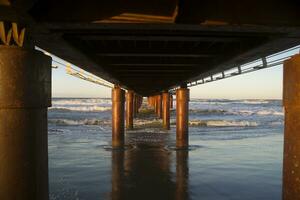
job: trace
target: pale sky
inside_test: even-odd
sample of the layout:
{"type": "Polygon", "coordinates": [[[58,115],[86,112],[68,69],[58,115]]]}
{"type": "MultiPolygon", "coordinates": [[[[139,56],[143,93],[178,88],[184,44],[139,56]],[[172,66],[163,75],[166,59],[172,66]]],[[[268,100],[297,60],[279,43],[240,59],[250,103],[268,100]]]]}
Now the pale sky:
{"type": "MultiPolygon", "coordinates": [[[[234,99],[281,99],[282,95],[282,66],[278,66],[276,67],[270,68],[226,79],[191,87],[190,93],[192,98],[211,98],[234,99]]],[[[52,69],[52,93],[53,97],[110,97],[111,93],[111,89],[85,81],[67,74],[62,66],[57,69],[52,69]]]]}
{"type": "MultiPolygon", "coordinates": [[[[190,88],[190,92],[191,98],[199,98],[230,99],[282,99],[282,65],[275,67],[264,69],[258,71],[240,75],[222,80],[217,81],[196,86],[190,88]]],[[[56,69],[52,69],[52,97],[111,97],[111,89],[85,81],[67,74],[64,67],[61,66],[56,69]]],[[[292,53],[299,53],[299,48],[292,53]]]]}

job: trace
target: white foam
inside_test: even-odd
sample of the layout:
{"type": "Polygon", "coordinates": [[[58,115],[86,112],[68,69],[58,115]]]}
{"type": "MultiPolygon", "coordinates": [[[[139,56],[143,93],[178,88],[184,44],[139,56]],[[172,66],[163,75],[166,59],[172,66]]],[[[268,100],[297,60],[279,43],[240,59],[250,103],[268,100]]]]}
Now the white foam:
{"type": "Polygon", "coordinates": [[[238,103],[249,104],[267,104],[270,102],[266,100],[243,100],[245,101],[241,101],[238,103]]]}
{"type": "Polygon", "coordinates": [[[57,105],[61,106],[68,105],[68,106],[73,105],[83,105],[81,106],[87,105],[87,106],[91,105],[100,104],[111,105],[111,100],[105,99],[53,99],[52,101],[52,105],[56,106],[57,105]]]}
{"type": "Polygon", "coordinates": [[[79,111],[91,112],[95,111],[93,112],[100,111],[106,111],[111,110],[111,107],[101,106],[97,106],[93,105],[95,106],[54,106],[48,109],[53,110],[62,110],[79,111]]]}
{"type": "Polygon", "coordinates": [[[258,123],[256,122],[243,121],[239,121],[221,120],[193,120],[189,122],[189,125],[194,126],[199,126],[216,127],[254,127],[258,126],[258,123]]]}
{"type": "Polygon", "coordinates": [[[111,125],[111,121],[109,120],[90,119],[77,120],[65,119],[49,119],[49,123],[50,123],[58,125],[72,125],[70,126],[79,125],[111,125]]]}
{"type": "Polygon", "coordinates": [[[282,116],[285,114],[282,112],[271,110],[262,110],[260,111],[259,111],[255,114],[260,115],[273,115],[282,116]]]}
{"type": "Polygon", "coordinates": [[[228,113],[235,115],[258,115],[263,116],[267,115],[282,116],[284,115],[284,113],[279,111],[271,110],[260,110],[256,111],[252,110],[239,110],[237,111],[228,111],[228,113]]]}

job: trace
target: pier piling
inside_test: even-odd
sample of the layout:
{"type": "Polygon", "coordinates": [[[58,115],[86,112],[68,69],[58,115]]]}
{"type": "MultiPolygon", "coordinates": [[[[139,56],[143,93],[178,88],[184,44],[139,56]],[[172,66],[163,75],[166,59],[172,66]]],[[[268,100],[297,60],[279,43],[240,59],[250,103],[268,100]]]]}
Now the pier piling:
{"type": "Polygon", "coordinates": [[[163,128],[167,130],[171,129],[170,128],[170,96],[169,92],[163,92],[162,96],[163,98],[163,110],[162,114],[163,122],[163,128]]]}
{"type": "Polygon", "coordinates": [[[284,74],[283,97],[283,103],[285,111],[285,120],[284,143],[283,173],[283,200],[292,200],[299,199],[300,195],[300,130],[300,66],[300,55],[297,55],[284,62],[284,74]]]}
{"type": "Polygon", "coordinates": [[[112,146],[116,148],[121,147],[124,145],[124,106],[125,92],[119,86],[115,86],[112,90],[112,146]]]}
{"type": "Polygon", "coordinates": [[[156,96],[156,113],[158,118],[162,118],[162,99],[161,94],[160,94],[156,96]]]}
{"type": "Polygon", "coordinates": [[[28,200],[48,200],[48,158],[47,107],[51,106],[51,58],[38,51],[11,46],[0,46],[0,138],[0,199],[7,200],[17,199],[28,200]]]}
{"type": "Polygon", "coordinates": [[[188,147],[188,122],[189,102],[189,89],[186,88],[186,87],[182,87],[176,90],[176,144],[177,148],[184,148],[188,147]]]}
{"type": "Polygon", "coordinates": [[[134,97],[133,92],[132,90],[128,90],[126,94],[126,129],[133,129],[133,105],[134,107],[133,102],[134,104],[133,97],[134,97]]]}

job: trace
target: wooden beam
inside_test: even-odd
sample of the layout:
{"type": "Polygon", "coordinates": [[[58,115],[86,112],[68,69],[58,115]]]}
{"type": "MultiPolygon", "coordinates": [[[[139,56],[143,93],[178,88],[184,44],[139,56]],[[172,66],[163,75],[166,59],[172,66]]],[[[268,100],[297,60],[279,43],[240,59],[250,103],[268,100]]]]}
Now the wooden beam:
{"type": "Polygon", "coordinates": [[[203,58],[212,57],[215,55],[205,54],[170,54],[163,54],[157,53],[159,54],[151,53],[153,54],[147,53],[140,53],[132,54],[134,53],[129,53],[123,52],[125,53],[100,53],[96,54],[97,56],[108,57],[173,57],[171,58],[176,57],[195,58],[203,58]]]}
{"type": "Polygon", "coordinates": [[[109,40],[114,41],[185,41],[190,42],[188,41],[197,42],[201,41],[205,42],[209,41],[216,42],[238,42],[240,39],[238,37],[234,37],[228,36],[229,37],[219,36],[220,37],[214,36],[200,36],[184,35],[178,36],[162,35],[156,36],[150,35],[152,36],[142,35],[99,35],[95,35],[83,34],[81,35],[76,35],[76,37],[78,37],[84,40],[92,40],[92,41],[96,40],[100,40],[109,41],[109,40]]]}

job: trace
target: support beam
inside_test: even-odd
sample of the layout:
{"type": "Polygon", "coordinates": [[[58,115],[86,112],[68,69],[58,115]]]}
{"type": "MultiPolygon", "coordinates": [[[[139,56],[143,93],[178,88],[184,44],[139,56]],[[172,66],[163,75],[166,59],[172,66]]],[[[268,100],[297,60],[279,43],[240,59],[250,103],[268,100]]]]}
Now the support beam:
{"type": "Polygon", "coordinates": [[[154,96],[153,97],[154,111],[154,112],[157,116],[157,96],[156,95],[154,96]]]}
{"type": "Polygon", "coordinates": [[[115,86],[112,90],[112,145],[114,148],[118,148],[123,146],[124,144],[124,106],[125,92],[119,86],[115,86]]]}
{"type": "Polygon", "coordinates": [[[185,88],[180,88],[176,90],[176,144],[177,148],[187,148],[188,146],[188,128],[189,116],[188,118],[189,112],[189,89],[185,88]]]}
{"type": "Polygon", "coordinates": [[[300,131],[299,133],[300,127],[300,56],[299,54],[284,62],[284,72],[283,99],[283,103],[285,111],[285,120],[284,143],[283,173],[283,200],[291,200],[298,199],[300,195],[300,131]]]}
{"type": "Polygon", "coordinates": [[[155,108],[155,96],[151,96],[149,97],[150,99],[150,106],[152,106],[154,110],[155,108]]]}
{"type": "Polygon", "coordinates": [[[157,94],[156,101],[156,110],[157,116],[158,118],[162,118],[162,98],[160,93],[158,96],[157,94]]]}
{"type": "Polygon", "coordinates": [[[51,58],[38,51],[7,46],[0,46],[0,120],[0,199],[44,200],[48,200],[48,158],[47,107],[51,106],[51,58]]]}
{"type": "Polygon", "coordinates": [[[162,115],[163,121],[163,128],[167,130],[170,130],[170,96],[169,92],[163,92],[162,96],[163,100],[162,99],[163,109],[162,115]]]}
{"type": "Polygon", "coordinates": [[[134,104],[133,106],[134,100],[134,94],[132,90],[128,90],[126,94],[126,129],[133,129],[133,110],[134,104]]]}

